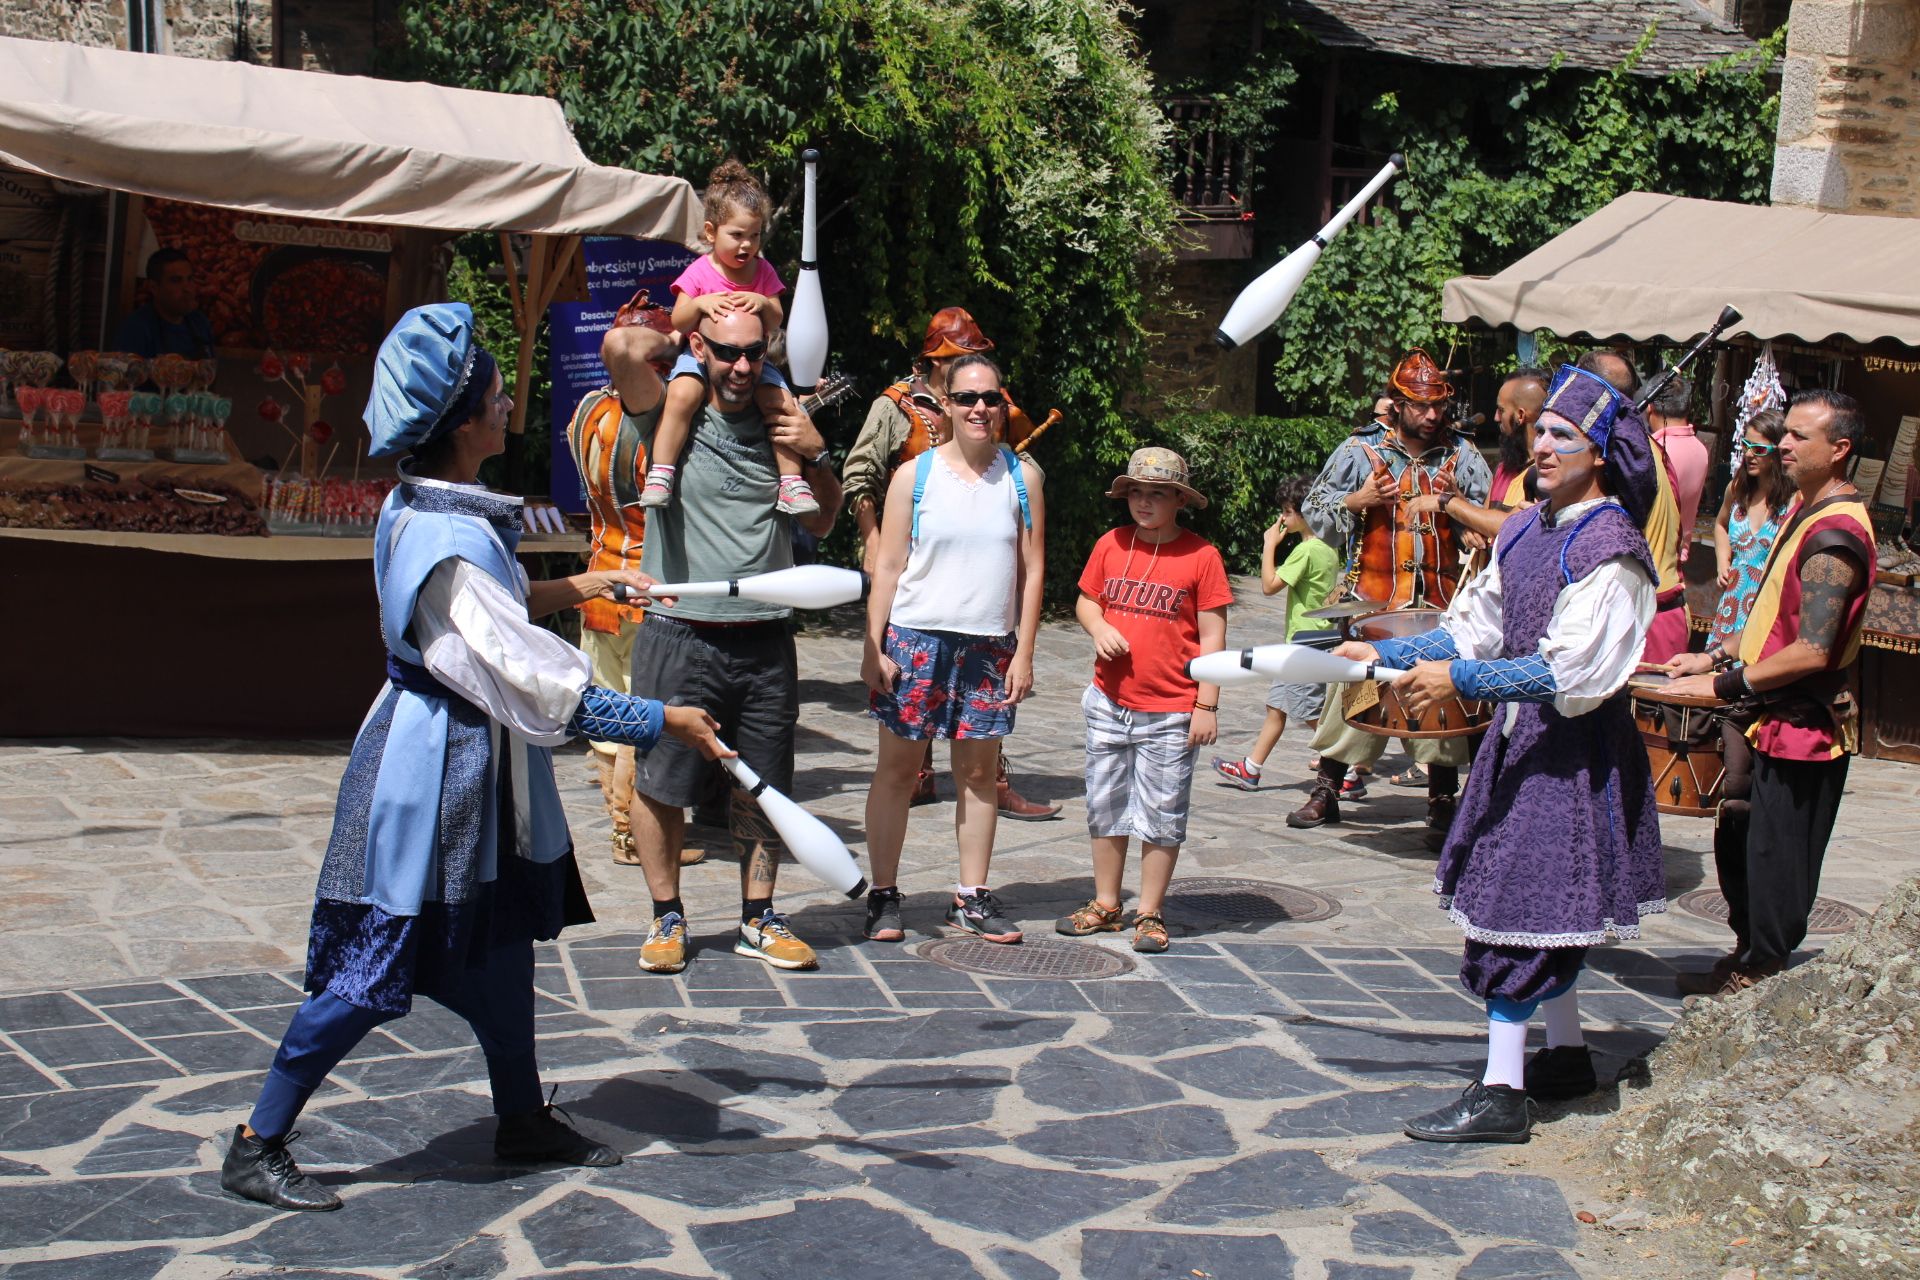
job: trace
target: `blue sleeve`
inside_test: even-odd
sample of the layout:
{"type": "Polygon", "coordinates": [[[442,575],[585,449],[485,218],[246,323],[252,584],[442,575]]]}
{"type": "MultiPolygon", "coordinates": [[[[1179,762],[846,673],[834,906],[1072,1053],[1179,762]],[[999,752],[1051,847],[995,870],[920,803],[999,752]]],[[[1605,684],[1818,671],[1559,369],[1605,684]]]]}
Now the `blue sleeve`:
{"type": "Polygon", "coordinates": [[[770,385],[786,388],[790,385],[787,379],[771,359],[767,359],[763,364],[759,380],[759,385],[770,385]]]}
{"type": "Polygon", "coordinates": [[[683,350],[673,364],[669,374],[668,381],[684,376],[693,376],[705,381],[705,373],[700,361],[689,350],[683,350]]]}
{"type": "Polygon", "coordinates": [[[1459,653],[1457,642],[1453,636],[1442,628],[1416,635],[1370,642],[1379,656],[1380,665],[1405,671],[1418,661],[1433,661],[1455,659],[1459,653]]]}
{"type": "Polygon", "coordinates": [[[1452,662],[1450,672],[1452,683],[1464,696],[1473,699],[1511,702],[1520,701],[1551,703],[1557,694],[1557,683],[1545,658],[1536,653],[1524,657],[1480,660],[1458,659],[1452,662]]]}
{"type": "Polygon", "coordinates": [[[590,684],[583,693],[581,701],[568,725],[568,730],[576,736],[634,746],[640,752],[649,752],[657,742],[664,728],[664,705],[658,700],[636,697],[590,684]]]}

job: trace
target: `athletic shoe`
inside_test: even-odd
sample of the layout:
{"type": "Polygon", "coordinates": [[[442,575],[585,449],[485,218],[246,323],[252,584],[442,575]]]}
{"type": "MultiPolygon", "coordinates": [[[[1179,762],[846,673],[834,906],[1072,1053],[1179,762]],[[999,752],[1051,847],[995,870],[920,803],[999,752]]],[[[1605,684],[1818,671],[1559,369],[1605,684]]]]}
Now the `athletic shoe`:
{"type": "Polygon", "coordinates": [[[1019,928],[1005,916],[1001,905],[990,890],[983,889],[975,893],[956,896],[946,915],[947,921],[955,927],[979,936],[990,942],[1012,944],[1021,942],[1023,936],[1019,928]]]}
{"type": "Polygon", "coordinates": [[[641,969],[649,972],[674,973],[683,970],[687,962],[688,929],[682,913],[671,911],[654,919],[651,931],[641,950],[638,964],[641,969]]]}
{"type": "Polygon", "coordinates": [[[1531,1096],[1550,1101],[1561,1101],[1585,1096],[1597,1091],[1598,1083],[1590,1051],[1584,1045],[1543,1048],[1535,1052],[1526,1063],[1523,1082],[1526,1092],[1531,1096]]]}
{"type": "Polygon", "coordinates": [[[904,939],[902,912],[903,896],[897,888],[870,889],[867,897],[866,920],[864,932],[867,939],[879,941],[900,941],[904,939]]]}
{"type": "Polygon", "coordinates": [[[812,948],[794,935],[785,916],[768,907],[756,922],[741,923],[734,949],[737,954],[761,959],[775,967],[786,969],[807,969],[817,967],[817,958],[812,948]]]}
{"type": "Polygon", "coordinates": [[[244,1126],[237,1126],[222,1167],[221,1184],[224,1190],[244,1198],[282,1210],[327,1211],[340,1209],[342,1202],[335,1194],[302,1173],[286,1147],[300,1136],[297,1130],[277,1139],[245,1136],[244,1126]]]}
{"type": "Polygon", "coordinates": [[[656,466],[649,469],[638,504],[644,508],[662,508],[671,505],[674,469],[656,466]]]}
{"type": "Polygon", "coordinates": [[[1056,932],[1068,936],[1085,936],[1102,932],[1119,931],[1123,926],[1123,911],[1118,907],[1109,909],[1094,899],[1056,923],[1056,932]]]}
{"type": "Polygon", "coordinates": [[[804,479],[797,476],[782,476],[779,482],[776,506],[778,511],[791,515],[804,515],[819,512],[819,504],[810,487],[804,479]]]}
{"type": "Polygon", "coordinates": [[[1135,919],[1135,933],[1132,945],[1133,950],[1140,953],[1156,954],[1165,952],[1170,945],[1164,919],[1158,914],[1137,913],[1135,919]]]}
{"type": "Polygon", "coordinates": [[[1408,1123],[1404,1130],[1407,1136],[1423,1141],[1524,1143],[1529,1140],[1531,1124],[1527,1095],[1524,1090],[1502,1085],[1489,1086],[1475,1080],[1458,1100],[1408,1123]]]}
{"type": "Polygon", "coordinates": [[[1366,797],[1368,793],[1364,775],[1354,768],[1349,768],[1343,781],[1340,792],[1340,799],[1355,800],[1366,797]]]}
{"type": "Polygon", "coordinates": [[[1244,760],[1231,760],[1215,756],[1211,762],[1213,770],[1229,782],[1243,790],[1250,791],[1256,790],[1260,787],[1261,771],[1256,768],[1249,768],[1244,760]]]}

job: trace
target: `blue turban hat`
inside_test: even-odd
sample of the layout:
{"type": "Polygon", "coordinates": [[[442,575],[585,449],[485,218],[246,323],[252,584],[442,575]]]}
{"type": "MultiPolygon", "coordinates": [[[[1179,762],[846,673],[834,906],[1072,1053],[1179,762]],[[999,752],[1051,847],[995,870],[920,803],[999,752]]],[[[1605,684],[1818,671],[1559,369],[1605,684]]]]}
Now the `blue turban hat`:
{"type": "Polygon", "coordinates": [[[1644,526],[1652,511],[1657,492],[1652,443],[1643,417],[1630,400],[1597,373],[1562,364],[1551,383],[1542,412],[1553,412],[1579,428],[1600,451],[1607,491],[1621,503],[1636,522],[1644,526]]]}
{"type": "Polygon", "coordinates": [[[370,456],[383,457],[416,450],[470,420],[481,406],[497,368],[494,358],[478,345],[471,308],[465,303],[437,303],[408,310],[383,341],[375,360],[371,395],[364,415],[371,436],[370,456]]]}

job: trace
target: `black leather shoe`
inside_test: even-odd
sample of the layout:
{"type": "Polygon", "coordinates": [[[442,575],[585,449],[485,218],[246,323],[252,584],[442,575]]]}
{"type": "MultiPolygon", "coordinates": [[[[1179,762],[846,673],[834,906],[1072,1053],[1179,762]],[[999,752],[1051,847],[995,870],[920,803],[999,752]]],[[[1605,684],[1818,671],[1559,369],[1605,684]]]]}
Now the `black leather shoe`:
{"type": "Polygon", "coordinates": [[[1444,1142],[1490,1142],[1523,1143],[1529,1140],[1531,1123],[1526,1091],[1502,1085],[1488,1086],[1475,1080],[1456,1102],[1409,1122],[1404,1131],[1407,1136],[1423,1141],[1444,1142]]]}
{"type": "Polygon", "coordinates": [[[1337,791],[1323,780],[1315,785],[1307,802],[1297,810],[1287,815],[1285,822],[1288,827],[1298,829],[1307,829],[1325,825],[1337,825],[1341,822],[1337,791]]]}
{"type": "Polygon", "coordinates": [[[555,1163],[586,1167],[605,1167],[621,1164],[622,1156],[611,1147],[592,1141],[554,1115],[557,1108],[547,1104],[534,1111],[499,1118],[495,1142],[496,1158],[506,1163],[555,1163]]]}
{"type": "Polygon", "coordinates": [[[276,1140],[245,1136],[245,1126],[236,1126],[234,1137],[225,1158],[221,1175],[221,1187],[235,1195],[282,1210],[329,1211],[342,1208],[342,1201],[328,1189],[303,1174],[286,1147],[299,1136],[298,1130],[276,1140]]]}
{"type": "Polygon", "coordinates": [[[1535,1052],[1525,1065],[1524,1085],[1527,1095],[1543,1100],[1558,1101],[1585,1096],[1597,1091],[1598,1083],[1590,1051],[1585,1045],[1541,1049],[1535,1052]]]}

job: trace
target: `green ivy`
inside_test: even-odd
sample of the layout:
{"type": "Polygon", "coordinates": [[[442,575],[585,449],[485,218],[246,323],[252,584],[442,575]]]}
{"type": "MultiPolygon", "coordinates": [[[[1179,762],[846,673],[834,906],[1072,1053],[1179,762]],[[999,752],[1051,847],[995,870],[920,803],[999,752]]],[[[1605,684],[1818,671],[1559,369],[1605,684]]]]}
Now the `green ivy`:
{"type": "MultiPolygon", "coordinates": [[[[1049,476],[1051,540],[1059,547],[1085,547],[1107,520],[1097,481],[1128,429],[1120,404],[1141,382],[1148,273],[1169,244],[1176,212],[1165,179],[1168,130],[1118,0],[409,0],[400,7],[401,48],[388,73],[465,87],[549,95],[560,102],[585,153],[598,162],[678,175],[700,185],[718,160],[737,154],[783,202],[795,188],[800,150],[821,147],[822,281],[833,333],[834,363],[871,395],[904,371],[933,310],[964,305],[995,340],[1015,394],[1037,417],[1058,405],[1066,418],[1038,448],[1049,476]]],[[[797,206],[771,228],[765,254],[791,279],[799,248],[797,206]]],[[[860,414],[847,413],[830,432],[836,445],[850,445],[860,414]]],[[[473,285],[492,250],[466,244],[473,285]]]]}
{"type": "MultiPolygon", "coordinates": [[[[1279,516],[1274,493],[1280,482],[1293,474],[1316,474],[1328,456],[1351,432],[1351,424],[1337,418],[1279,418],[1198,411],[1172,413],[1161,418],[1139,445],[1156,444],[1176,450],[1187,461],[1195,486],[1209,498],[1209,507],[1190,516],[1192,527],[1216,545],[1231,573],[1258,573],[1263,532],[1279,516]]],[[[1114,522],[1127,518],[1116,502],[1109,505],[1114,522]]],[[[1100,477],[1106,481],[1121,468],[1100,477]]]]}
{"type": "Polygon", "coordinates": [[[1653,78],[1631,74],[1653,31],[1614,69],[1598,73],[1557,66],[1518,80],[1409,63],[1396,64],[1392,90],[1382,92],[1378,80],[1351,79],[1347,108],[1360,118],[1360,147],[1371,153],[1405,152],[1409,170],[1391,188],[1390,210],[1377,225],[1352,225],[1327,249],[1283,318],[1275,382],[1286,401],[1306,411],[1349,405],[1380,387],[1393,362],[1411,346],[1425,346],[1439,357],[1467,334],[1440,319],[1441,286],[1452,276],[1495,273],[1628,191],[1643,190],[1746,203],[1766,203],[1779,102],[1771,71],[1784,46],[1784,29],[1754,50],[1703,69],[1653,78]]]}

